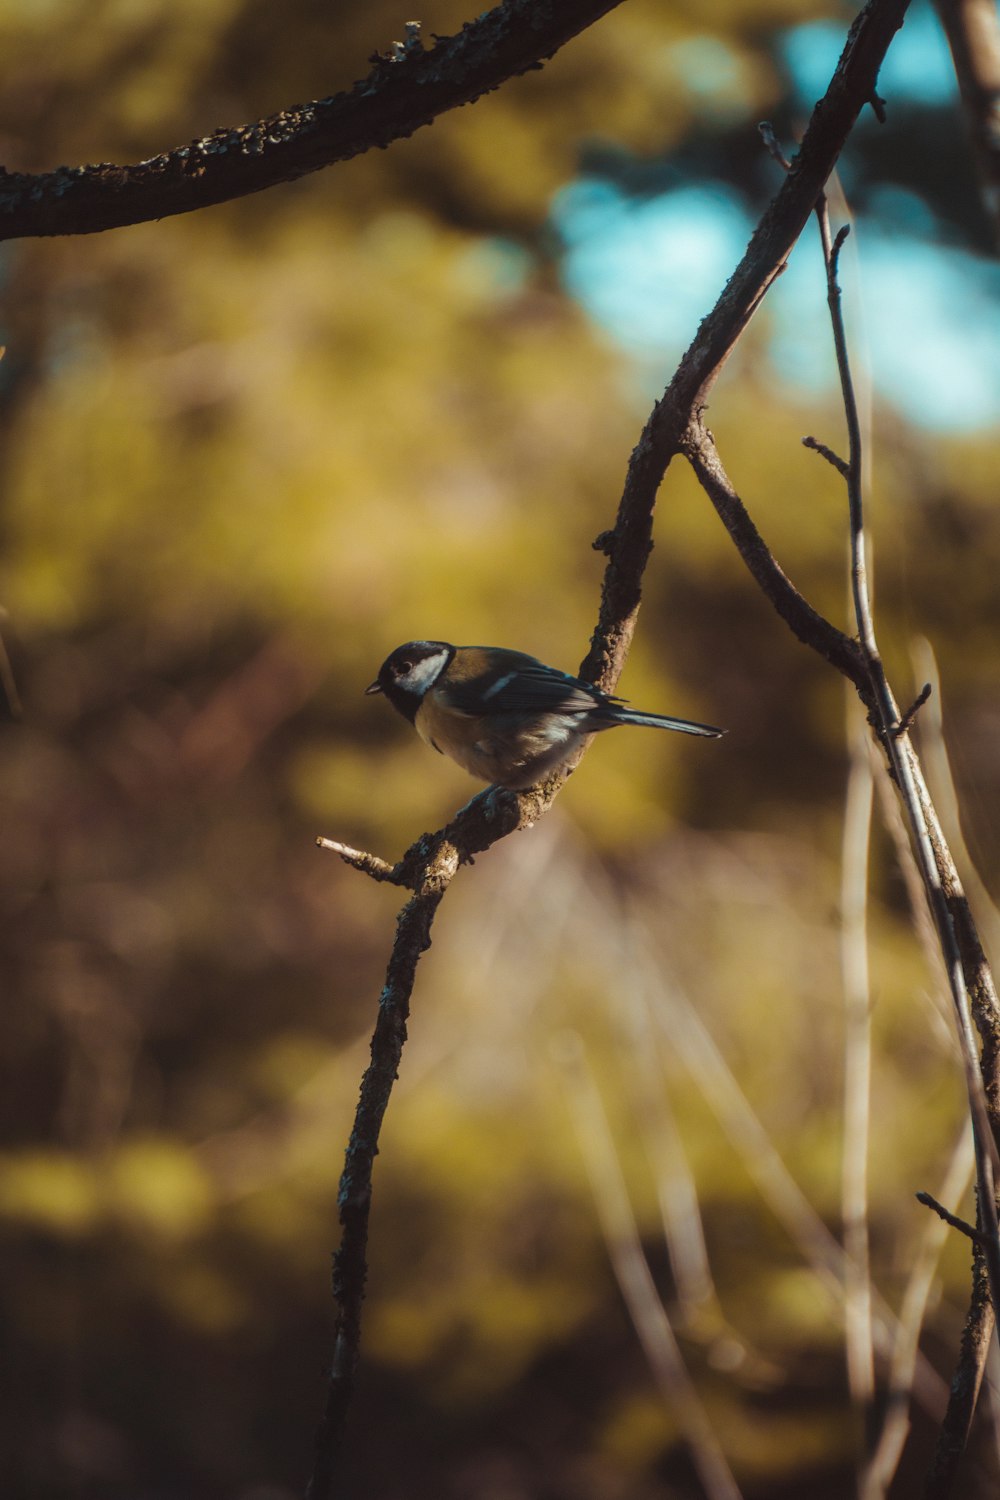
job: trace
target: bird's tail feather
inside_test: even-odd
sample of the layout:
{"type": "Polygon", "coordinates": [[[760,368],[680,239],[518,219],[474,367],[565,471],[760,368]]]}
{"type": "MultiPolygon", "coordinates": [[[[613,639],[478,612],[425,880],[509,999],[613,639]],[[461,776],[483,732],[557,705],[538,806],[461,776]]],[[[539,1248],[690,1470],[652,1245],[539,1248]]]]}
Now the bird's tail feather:
{"type": "Polygon", "coordinates": [[[675,731],[705,737],[721,737],[726,731],[719,728],[678,718],[626,709],[620,709],[616,712],[613,722],[618,723],[636,725],[675,731]]]}

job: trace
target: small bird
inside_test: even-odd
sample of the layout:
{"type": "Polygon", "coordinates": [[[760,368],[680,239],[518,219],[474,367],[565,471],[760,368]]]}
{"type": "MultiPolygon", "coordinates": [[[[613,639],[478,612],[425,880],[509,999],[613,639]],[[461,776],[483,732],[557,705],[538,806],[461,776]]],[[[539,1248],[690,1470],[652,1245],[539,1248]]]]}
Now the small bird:
{"type": "Polygon", "coordinates": [[[415,728],[423,740],[474,776],[504,788],[518,790],[533,786],[571,760],[586,736],[619,725],[639,725],[716,738],[725,731],[707,725],[631,709],[593,685],[555,669],[526,654],[508,649],[477,646],[458,647],[442,641],[416,640],[400,646],[388,656],[366,694],[381,693],[415,728]]]}

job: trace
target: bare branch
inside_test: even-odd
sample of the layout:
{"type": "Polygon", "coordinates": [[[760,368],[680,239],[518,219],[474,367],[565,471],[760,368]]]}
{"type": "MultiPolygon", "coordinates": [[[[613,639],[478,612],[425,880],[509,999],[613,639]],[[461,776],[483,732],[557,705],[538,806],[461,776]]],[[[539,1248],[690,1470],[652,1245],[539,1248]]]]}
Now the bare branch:
{"type": "Polygon", "coordinates": [[[669,464],[684,445],[693,415],[703,404],[716,377],[784,263],[816,203],[859,112],[872,97],[882,59],[907,10],[908,0],[869,0],[855,20],[827,92],[815,108],[799,150],[779,190],[756,229],[743,258],[685,354],[662,399],[656,404],[633,452],[612,538],[601,537],[610,560],[603,587],[600,621],[580,674],[606,688],[618,680],[634,627],[640,597],[634,580],[641,574],[652,545],[652,516],[658,488],[669,464]]]}
{"type": "Polygon", "coordinates": [[[377,881],[398,884],[397,867],[391,865],[380,857],[364,851],[360,851],[338,841],[319,835],[316,840],[317,846],[338,854],[346,863],[377,881]]]}
{"type": "Polygon", "coordinates": [[[400,912],[371,1043],[371,1062],[363,1078],[337,1199],[342,1239],[334,1257],[333,1290],[337,1311],[337,1328],[324,1415],[316,1436],[316,1454],[307,1500],[327,1500],[335,1494],[345,1419],[352,1398],[360,1347],[361,1315],[367,1277],[366,1255],[373,1172],[381,1126],[400,1064],[417,964],[431,943],[431,928],[440,902],[461,865],[515,829],[530,827],[547,808],[571,772],[563,770],[542,787],[522,794],[479,795],[466,805],[446,828],[418,839],[395,866],[332,840],[320,841],[372,877],[411,887],[415,893],[400,912]]]}
{"type": "Polygon", "coordinates": [[[897,737],[908,732],[912,728],[920,709],[926,704],[932,694],[932,687],[931,683],[926,683],[911,705],[901,717],[896,730],[897,737]]]}
{"type": "Polygon", "coordinates": [[[915,1195],[918,1202],[932,1210],[947,1224],[960,1232],[975,1243],[981,1245],[984,1240],[983,1235],[973,1226],[951,1212],[928,1192],[922,1191],[915,1195]]]}
{"type": "MultiPolygon", "coordinates": [[[[973,1024],[972,1003],[952,908],[962,907],[962,921],[979,941],[952,857],[933,809],[920,769],[886,675],[877,644],[867,569],[862,487],[862,444],[838,281],[839,254],[848,234],[846,225],[832,240],[825,198],[818,211],[828,284],[828,300],[849,441],[847,485],[850,516],[851,588],[861,647],[877,712],[876,726],[880,731],[906,811],[925,889],[942,950],[954,1004],[976,1149],[978,1207],[994,1311],[1000,1310],[1000,1233],[996,1195],[1000,1161],[973,1024]],[[946,896],[946,882],[954,894],[950,902],[946,896]]],[[[996,1025],[996,998],[994,990],[991,1019],[996,1025]]]]}
{"type": "Polygon", "coordinates": [[[723,470],[712,439],[698,417],[690,422],[684,451],[762,589],[798,636],[851,676],[883,744],[908,817],[921,876],[953,998],[975,1141],[980,1223],[977,1238],[977,1280],[963,1342],[962,1361],[928,1494],[941,1497],[949,1491],[937,1481],[950,1464],[948,1485],[965,1441],[994,1320],[992,1306],[1000,1306],[1000,1233],[996,1222],[997,1126],[1000,1121],[1000,1016],[994,984],[959,877],[932,803],[908,731],[927,694],[926,688],[906,715],[899,715],[877,648],[868,586],[861,481],[863,462],[860,426],[849,363],[837,281],[837,262],[847,231],[843,229],[832,243],[825,195],[818,194],[816,204],[828,273],[828,295],[849,437],[849,459],[846,463],[823,444],[806,440],[844,476],[849,494],[852,557],[851,582],[861,648],[814,614],[786,579],[763,542],[723,470]],[[983,1042],[981,1058],[976,1045],[973,1021],[983,1042]]]}
{"type": "MultiPolygon", "coordinates": [[[[743,260],[698,333],[662,399],[655,406],[632,455],[614,528],[597,539],[607,558],[598,622],[580,675],[612,691],[622,671],[638,613],[643,576],[652,547],[652,518],[656,495],[669,462],[700,424],[696,411],[807,220],[860,110],[872,95],[881,60],[906,11],[908,0],[869,0],[853,26],[827,93],[817,106],[796,159],[752,239],[743,260]]],[[[309,1500],[333,1500],[346,1413],[352,1393],[360,1343],[360,1317],[367,1272],[365,1255],[373,1169],[381,1123],[400,1060],[417,963],[430,941],[431,924],[442,897],[461,864],[511,831],[528,826],[546,811],[573,767],[528,793],[474,799],[445,830],[423,836],[393,868],[392,878],[415,892],[400,914],[372,1042],[372,1062],[364,1077],[339,1195],[342,1241],[334,1262],[334,1294],[338,1310],[337,1333],[324,1419],[319,1431],[309,1500]]],[[[748,555],[773,589],[777,608],[864,691],[868,682],[855,645],[809,607],[777,567],[746,514],[737,505],[730,508],[748,555]]],[[[547,8],[564,15],[567,0],[547,8]]],[[[361,867],[372,873],[363,853],[361,867]]],[[[582,6],[570,6],[576,18],[582,6]]]]}
{"type": "Polygon", "coordinates": [[[413,34],[385,57],[374,57],[371,72],[347,92],[288,108],[263,120],[229,128],[134,165],[63,166],[43,175],[0,171],[0,239],[86,233],[173,216],[260,191],[409,136],[446,111],[471,102],[513,77],[541,67],[562,45],[618,5],[621,0],[548,0],[541,6],[534,0],[504,0],[450,37],[439,39],[429,51],[413,43],[413,34]]]}
{"type": "Polygon", "coordinates": [[[770,551],[724,469],[711,433],[697,413],[692,419],[682,441],[682,450],[755,580],[777,612],[801,641],[816,651],[840,671],[852,682],[868,705],[870,690],[868,680],[857,644],[817,612],[791,582],[770,551]]]}
{"type": "Polygon", "coordinates": [[[777,140],[773,127],[769,121],[761,121],[758,125],[758,131],[767,150],[774,160],[786,171],[791,170],[791,162],[784,154],[777,140]]]}
{"type": "Polygon", "coordinates": [[[829,447],[813,437],[809,436],[802,439],[803,446],[815,451],[829,463],[844,479],[848,477],[849,469],[847,463],[829,447]]]}
{"type": "Polygon", "coordinates": [[[959,1359],[952,1381],[947,1412],[939,1434],[937,1447],[924,1490],[924,1500],[948,1500],[953,1494],[958,1467],[966,1447],[995,1325],[995,1320],[984,1256],[978,1244],[973,1251],[973,1284],[969,1310],[962,1336],[959,1359]]]}

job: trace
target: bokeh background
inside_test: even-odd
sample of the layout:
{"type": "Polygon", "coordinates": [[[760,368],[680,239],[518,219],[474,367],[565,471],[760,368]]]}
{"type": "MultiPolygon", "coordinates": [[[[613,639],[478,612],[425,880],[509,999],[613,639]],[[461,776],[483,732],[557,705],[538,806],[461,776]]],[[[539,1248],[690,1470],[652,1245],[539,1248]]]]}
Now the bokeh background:
{"type": "MultiPolygon", "coordinates": [[[[7,1383],[0,1424],[7,1496],[289,1500],[306,1479],[333,1327],[329,1283],[337,1182],[399,898],[314,847],[321,832],[393,857],[466,800],[472,786],[362,690],[389,649],[413,635],[506,643],[572,669],[586,653],[603,563],[590,541],[612,521],[628,456],[650,405],[735,263],[780,170],[758,144],[760,117],[791,143],[832,68],[852,12],[811,0],[628,1],[545,67],[404,141],[291,186],[199,214],[89,238],[8,245],[1,254],[0,492],[2,634],[22,708],[0,732],[2,947],[0,1214],[7,1383]]],[[[483,856],[450,893],[416,989],[410,1035],[377,1166],[363,1372],[351,1430],[351,1492],[377,1500],[660,1500],[701,1494],[672,1399],[653,1375],[612,1268],[641,1245],[699,1396],[747,1498],[848,1494],[861,1433],[848,1396],[838,1271],[843,1143],[842,825],[855,720],[839,680],[792,640],[754,590],[705,500],[677,465],[664,484],[639,633],[621,690],[636,703],[729,726],[719,745],[636,733],[601,738],[545,823],[483,856]]],[[[845,268],[859,382],[869,394],[880,635],[901,699],[925,678],[931,641],[944,685],[923,733],[943,787],[949,763],[985,887],[1000,878],[996,453],[1000,410],[997,275],[944,45],[929,8],[916,6],[885,67],[888,125],[862,120],[840,174],[857,227],[845,268]]],[[[348,86],[403,32],[399,7],[262,0],[3,0],[0,158],[11,170],[144,157],[215,129],[348,86]]],[[[870,1237],[885,1349],[929,1230],[915,1191],[941,1192],[962,1131],[962,1087],[940,981],[915,925],[890,819],[872,831],[870,1237]]],[[[714,392],[710,420],[734,479],[785,567],[818,608],[845,622],[845,501],[835,474],[798,444],[805,432],[842,444],[818,250],[808,232],[714,392]]],[[[895,1493],[913,1494],[927,1460],[968,1297],[967,1247],[952,1236],[929,1264],[920,1391],[895,1493]]],[[[996,1448],[984,1399],[963,1493],[995,1493],[996,1448]]],[[[419,14],[427,33],[452,32],[471,15],[458,0],[434,0],[419,14]]]]}

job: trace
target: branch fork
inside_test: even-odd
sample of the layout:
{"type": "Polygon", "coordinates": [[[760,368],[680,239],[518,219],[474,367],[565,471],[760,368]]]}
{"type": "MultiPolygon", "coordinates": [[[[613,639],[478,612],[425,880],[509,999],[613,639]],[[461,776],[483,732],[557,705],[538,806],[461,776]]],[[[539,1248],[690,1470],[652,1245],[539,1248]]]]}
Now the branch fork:
{"type": "MultiPolygon", "coordinates": [[[[739,265],[647,420],[630,460],[615,523],[593,545],[607,556],[598,621],[579,675],[613,692],[634,633],[652,541],[653,512],[660,484],[673,457],[683,453],[714,505],[754,579],[795,634],[852,682],[886,751],[908,812],[954,995],[976,1141],[982,1223],[973,1236],[989,1267],[994,1300],[1000,1303],[1000,1253],[995,1194],[997,1152],[991,1126],[1000,1116],[1000,1010],[989,969],[907,732],[924,696],[901,717],[878,654],[866,581],[860,482],[860,435],[847,362],[835,269],[844,231],[831,242],[823,187],[861,110],[868,104],[882,113],[875,87],[882,59],[907,10],[907,0],[868,0],[851,28],[840,63],[792,161],[786,164],[770,132],[762,132],[767,146],[788,170],[739,265]],[[811,607],[777,563],[725,472],[701,413],[714,381],[814,210],[820,215],[828,274],[828,293],[849,430],[848,461],[814,439],[808,442],[848,483],[852,544],[852,578],[858,638],[853,639],[811,607]],[[983,1038],[984,1085],[973,1030],[973,1016],[983,1038]]],[[[529,825],[547,810],[568,772],[541,788],[501,799],[498,817],[486,818],[483,798],[477,798],[440,831],[422,836],[395,865],[332,839],[319,842],[371,878],[407,887],[414,893],[400,913],[349,1149],[338,1200],[343,1236],[334,1264],[334,1293],[338,1311],[336,1354],[308,1500],[332,1500],[358,1355],[372,1171],[381,1122],[401,1056],[417,962],[428,945],[436,907],[461,865],[508,833],[529,825]]]]}
{"type": "Polygon", "coordinates": [[[315,845],[338,855],[344,862],[380,883],[388,883],[417,892],[438,881],[447,869],[449,882],[462,864],[473,864],[476,856],[510,833],[530,828],[547,809],[573,768],[561,771],[542,786],[518,793],[491,786],[474,797],[442,829],[422,834],[394,865],[379,856],[325,836],[317,836],[315,845]]]}

